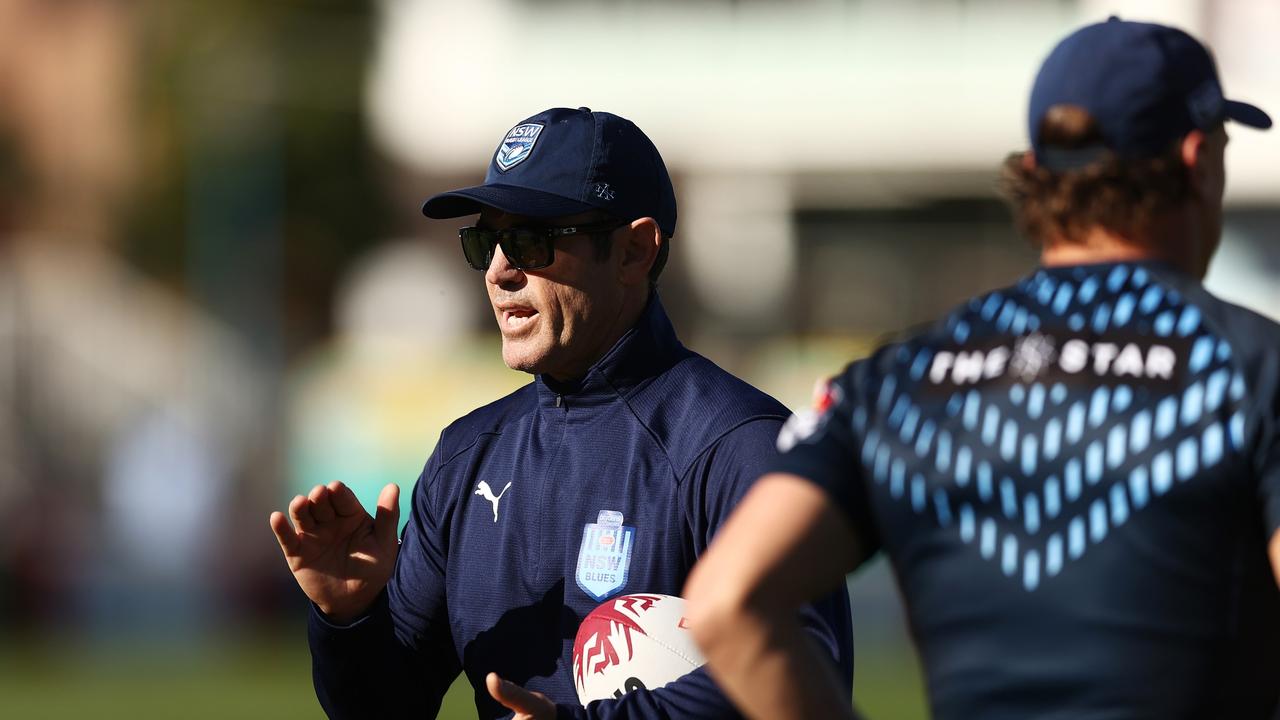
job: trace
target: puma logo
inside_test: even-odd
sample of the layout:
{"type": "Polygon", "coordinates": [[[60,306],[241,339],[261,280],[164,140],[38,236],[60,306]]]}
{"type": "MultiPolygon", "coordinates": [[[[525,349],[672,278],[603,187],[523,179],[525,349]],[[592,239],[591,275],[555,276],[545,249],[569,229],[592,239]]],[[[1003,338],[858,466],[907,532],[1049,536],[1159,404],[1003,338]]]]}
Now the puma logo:
{"type": "Polygon", "coordinates": [[[478,482],[474,494],[481,496],[490,502],[493,506],[494,522],[497,523],[499,502],[502,497],[510,487],[512,483],[508,482],[501,492],[495,497],[487,482],[482,480],[478,482]]]}

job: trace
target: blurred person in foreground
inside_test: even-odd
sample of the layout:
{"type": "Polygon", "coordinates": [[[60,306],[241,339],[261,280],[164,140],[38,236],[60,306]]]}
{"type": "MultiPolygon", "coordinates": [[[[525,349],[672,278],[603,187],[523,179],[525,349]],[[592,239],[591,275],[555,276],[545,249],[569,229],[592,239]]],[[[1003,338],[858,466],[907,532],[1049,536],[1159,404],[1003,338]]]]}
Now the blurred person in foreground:
{"type": "Polygon", "coordinates": [[[971,299],[929,329],[852,364],[823,389],[815,413],[795,417],[783,430],[776,470],[755,485],[693,573],[686,589],[694,634],[707,653],[712,674],[748,714],[769,719],[835,717],[848,713],[846,696],[794,625],[794,607],[834,587],[878,550],[885,550],[897,576],[927,678],[932,713],[937,718],[1271,718],[1280,688],[1280,596],[1273,573],[1280,565],[1280,325],[1209,295],[1200,284],[1221,235],[1226,120],[1265,129],[1271,121],[1259,108],[1224,99],[1210,54],[1195,39],[1173,28],[1113,20],[1081,29],[1063,40],[1044,62],[1031,93],[1029,121],[1031,150],[1008,159],[1004,179],[1020,225],[1042,246],[1042,266],[1014,285],[971,299]]]}
{"type": "MultiPolygon", "coordinates": [[[[681,345],[654,290],[677,219],[673,188],[657,149],[633,123],[612,114],[581,109],[548,109],[510,129],[491,161],[484,185],[435,195],[422,208],[430,218],[451,218],[480,213],[477,225],[459,231],[466,262],[483,273],[509,367],[537,375],[532,384],[453,423],[443,433],[415,488],[402,545],[396,542],[397,486],[383,488],[375,519],[368,516],[349,489],[336,481],[297,498],[269,520],[295,577],[314,605],[309,630],[317,695],[331,717],[432,717],[459,671],[468,674],[480,717],[585,718],[733,717],[737,712],[701,668],[666,686],[578,706],[573,663],[574,639],[581,618],[606,599],[628,592],[678,594],[690,569],[737,501],[775,456],[773,442],[786,416],[783,406],[681,345]]],[[[847,595],[841,587],[806,611],[807,624],[847,701],[851,690],[852,654],[847,595]]],[[[610,660],[608,647],[585,655],[593,666],[610,660]]]]}

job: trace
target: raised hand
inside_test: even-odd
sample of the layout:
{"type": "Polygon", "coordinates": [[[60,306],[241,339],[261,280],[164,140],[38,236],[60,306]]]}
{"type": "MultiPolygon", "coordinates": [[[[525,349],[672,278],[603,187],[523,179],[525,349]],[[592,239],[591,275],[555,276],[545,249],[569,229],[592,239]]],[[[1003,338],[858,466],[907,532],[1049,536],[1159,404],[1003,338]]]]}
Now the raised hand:
{"type": "Polygon", "coordinates": [[[336,481],[325,485],[318,485],[306,496],[298,495],[288,505],[288,518],[278,511],[272,513],[268,522],[301,589],[324,613],[336,622],[343,623],[356,619],[367,610],[390,579],[398,551],[399,487],[390,483],[382,489],[377,502],[376,518],[371,518],[361,505],[353,492],[341,482],[336,481]]]}

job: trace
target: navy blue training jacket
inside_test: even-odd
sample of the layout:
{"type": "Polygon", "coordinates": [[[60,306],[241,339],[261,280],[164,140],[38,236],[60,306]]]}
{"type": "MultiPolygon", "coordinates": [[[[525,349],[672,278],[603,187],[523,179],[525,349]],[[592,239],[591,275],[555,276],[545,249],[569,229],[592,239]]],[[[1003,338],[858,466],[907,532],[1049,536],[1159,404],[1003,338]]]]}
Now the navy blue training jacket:
{"type": "Polygon", "coordinates": [[[1123,263],[1041,269],[1008,288],[976,297],[924,332],[852,365],[829,386],[825,413],[807,427],[789,424],[778,468],[819,482],[850,516],[865,550],[886,550],[900,584],[926,673],[934,718],[944,720],[1272,718],[1280,689],[1280,594],[1266,556],[1267,541],[1280,529],[1280,325],[1213,297],[1194,279],[1162,265],[1123,263]]]}
{"type": "MultiPolygon", "coordinates": [[[[679,595],[690,569],[746,490],[775,456],[775,437],[788,412],[782,405],[680,344],[655,294],[637,324],[577,383],[562,386],[545,377],[460,419],[444,431],[417,484],[394,576],[368,616],[345,628],[330,624],[314,606],[308,628],[317,696],[332,718],[434,718],[443,695],[460,671],[473,685],[479,718],[507,717],[511,713],[488,696],[483,679],[491,671],[555,700],[560,718],[736,718],[737,713],[701,668],[664,687],[579,706],[572,675],[572,645],[580,620],[607,597],[640,592],[679,595]],[[614,528],[616,554],[600,562],[600,546],[590,545],[605,525],[614,528]]],[[[842,678],[852,683],[852,640],[847,594],[842,590],[804,612],[806,623],[838,664],[842,678]]]]}

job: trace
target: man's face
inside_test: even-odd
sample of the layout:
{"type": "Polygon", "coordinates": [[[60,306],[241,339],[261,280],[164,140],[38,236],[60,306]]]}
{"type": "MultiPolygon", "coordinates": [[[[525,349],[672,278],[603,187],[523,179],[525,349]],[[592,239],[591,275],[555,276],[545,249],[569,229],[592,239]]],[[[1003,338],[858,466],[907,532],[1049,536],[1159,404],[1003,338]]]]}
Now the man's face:
{"type": "MultiPolygon", "coordinates": [[[[624,293],[617,269],[617,251],[607,259],[598,261],[594,242],[585,234],[554,239],[554,261],[550,266],[535,270],[520,270],[511,265],[500,247],[494,248],[494,256],[485,275],[487,291],[502,337],[504,362],[512,369],[547,375],[559,380],[580,378],[626,329],[621,327],[624,293]]],[[[481,215],[478,226],[490,229],[517,227],[557,227],[598,224],[600,217],[587,214],[548,219],[523,217],[485,208],[481,215]]]]}

